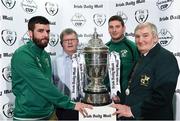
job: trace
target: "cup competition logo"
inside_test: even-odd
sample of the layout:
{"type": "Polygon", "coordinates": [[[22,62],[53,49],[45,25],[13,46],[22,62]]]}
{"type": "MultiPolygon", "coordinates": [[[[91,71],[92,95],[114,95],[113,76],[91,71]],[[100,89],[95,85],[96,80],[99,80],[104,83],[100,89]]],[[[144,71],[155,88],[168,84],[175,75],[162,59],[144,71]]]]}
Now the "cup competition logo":
{"type": "Polygon", "coordinates": [[[122,11],[118,11],[117,14],[119,16],[121,16],[125,24],[127,22],[128,18],[126,14],[122,11]]]}
{"type": "Polygon", "coordinates": [[[161,11],[164,11],[168,9],[171,5],[173,1],[174,0],[158,0],[158,2],[156,4],[161,11]]]}
{"type": "Polygon", "coordinates": [[[26,44],[30,39],[29,35],[28,34],[28,30],[23,36],[21,39],[21,41],[24,43],[22,44],[26,44]]]}
{"type": "Polygon", "coordinates": [[[37,7],[36,3],[32,0],[23,0],[23,2],[21,4],[22,7],[25,12],[29,14],[35,13],[37,9],[37,7]]]}
{"type": "Polygon", "coordinates": [[[163,46],[165,46],[170,45],[168,44],[172,41],[173,37],[171,33],[166,29],[161,29],[158,35],[159,37],[159,43],[163,46]]]}
{"type": "Polygon", "coordinates": [[[86,20],[84,16],[80,13],[74,13],[76,14],[72,17],[71,21],[73,25],[77,27],[81,27],[85,24],[86,20]]]}

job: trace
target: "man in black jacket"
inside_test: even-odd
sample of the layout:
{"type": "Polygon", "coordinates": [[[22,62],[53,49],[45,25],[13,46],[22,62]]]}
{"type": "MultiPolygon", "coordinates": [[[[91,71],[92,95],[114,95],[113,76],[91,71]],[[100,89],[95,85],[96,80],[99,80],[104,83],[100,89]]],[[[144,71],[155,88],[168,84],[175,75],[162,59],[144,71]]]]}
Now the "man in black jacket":
{"type": "Polygon", "coordinates": [[[138,49],[142,56],[135,66],[133,71],[129,80],[128,88],[126,90],[126,96],[125,105],[117,104],[111,105],[117,109],[119,109],[113,114],[117,114],[120,117],[124,118],[143,119],[147,120],[151,119],[162,120],[173,120],[173,112],[172,101],[176,86],[179,73],[179,69],[178,66],[177,61],[174,55],[169,51],[160,46],[158,42],[158,35],[156,26],[153,24],[148,22],[144,23],[138,25],[135,29],[135,39],[138,49]]]}

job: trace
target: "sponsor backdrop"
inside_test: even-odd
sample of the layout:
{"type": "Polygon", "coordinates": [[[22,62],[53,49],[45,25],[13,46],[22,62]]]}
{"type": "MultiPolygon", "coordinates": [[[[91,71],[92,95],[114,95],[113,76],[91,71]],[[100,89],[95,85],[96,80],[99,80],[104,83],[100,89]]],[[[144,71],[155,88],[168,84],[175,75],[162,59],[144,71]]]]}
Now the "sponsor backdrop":
{"type": "MultiPolygon", "coordinates": [[[[0,66],[0,120],[11,120],[13,116],[14,100],[14,95],[12,94],[11,83],[10,61],[13,53],[15,49],[27,42],[28,38],[27,29],[27,23],[29,19],[33,16],[38,15],[42,15],[48,18],[51,24],[50,42],[46,49],[49,53],[51,55],[52,59],[60,53],[62,49],[59,43],[59,34],[63,29],[68,27],[72,28],[76,30],[79,36],[80,43],[79,48],[83,47],[88,41],[93,34],[95,27],[100,37],[106,43],[110,38],[107,30],[108,26],[108,21],[109,17],[116,14],[123,17],[126,25],[126,36],[134,41],[133,31],[136,25],[143,22],[148,21],[155,23],[157,25],[159,34],[159,43],[165,48],[173,52],[177,59],[180,65],[180,47],[177,46],[180,45],[179,39],[180,35],[177,31],[180,31],[180,9],[178,9],[180,5],[180,0],[112,0],[46,0],[0,0],[0,66]]],[[[180,84],[178,84],[175,95],[174,102],[175,118],[180,120],[180,116],[176,115],[180,113],[180,84]]]]}

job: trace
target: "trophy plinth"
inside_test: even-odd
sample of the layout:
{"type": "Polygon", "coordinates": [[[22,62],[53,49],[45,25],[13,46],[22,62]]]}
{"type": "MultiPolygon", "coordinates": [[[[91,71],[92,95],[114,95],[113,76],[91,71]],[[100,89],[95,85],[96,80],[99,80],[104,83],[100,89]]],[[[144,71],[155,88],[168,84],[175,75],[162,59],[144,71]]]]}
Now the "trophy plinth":
{"type": "Polygon", "coordinates": [[[97,35],[96,29],[93,35],[93,38],[88,42],[88,46],[84,48],[85,62],[86,71],[89,83],[88,84],[84,89],[85,96],[84,97],[82,101],[86,103],[91,104],[95,106],[99,106],[106,105],[111,103],[110,95],[108,90],[106,86],[103,83],[105,77],[107,72],[107,64],[108,48],[107,46],[103,44],[102,40],[98,38],[98,33],[97,35]]]}

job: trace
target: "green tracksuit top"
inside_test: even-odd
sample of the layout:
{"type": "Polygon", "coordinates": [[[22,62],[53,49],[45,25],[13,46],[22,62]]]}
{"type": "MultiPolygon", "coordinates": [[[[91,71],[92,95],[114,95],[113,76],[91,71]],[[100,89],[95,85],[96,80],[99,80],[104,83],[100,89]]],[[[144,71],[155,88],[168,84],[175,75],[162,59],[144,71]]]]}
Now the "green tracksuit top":
{"type": "Polygon", "coordinates": [[[46,51],[42,49],[37,46],[31,40],[24,45],[19,48],[15,51],[11,60],[12,83],[12,90],[15,96],[15,102],[14,117],[21,119],[25,118],[36,119],[42,119],[43,117],[47,117],[47,118],[51,115],[55,108],[56,107],[60,107],[68,109],[74,109],[75,105],[75,103],[71,101],[68,97],[64,95],[60,92],[58,90],[54,85],[52,80],[50,56],[49,55],[46,51]]]}
{"type": "MultiPolygon", "coordinates": [[[[125,89],[127,88],[128,84],[128,82],[130,75],[131,72],[133,67],[137,61],[139,57],[138,49],[137,48],[134,42],[130,40],[125,37],[123,39],[118,42],[113,42],[112,40],[106,43],[106,44],[109,48],[109,50],[110,52],[115,51],[119,53],[120,55],[121,65],[120,76],[121,92],[121,93],[117,95],[119,96],[122,104],[124,103],[125,97],[125,89]]],[[[105,80],[105,84],[109,86],[109,80],[108,75],[105,80]]]]}

